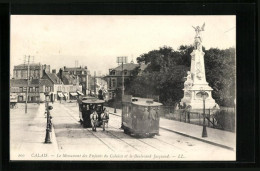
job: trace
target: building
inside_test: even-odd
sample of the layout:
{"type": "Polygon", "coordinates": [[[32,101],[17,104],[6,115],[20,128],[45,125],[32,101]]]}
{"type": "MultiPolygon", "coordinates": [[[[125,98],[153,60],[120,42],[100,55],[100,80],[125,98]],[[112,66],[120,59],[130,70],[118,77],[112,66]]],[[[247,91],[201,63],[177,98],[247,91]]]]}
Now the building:
{"type": "Polygon", "coordinates": [[[68,72],[63,72],[61,69],[57,75],[63,83],[63,87],[62,90],[64,95],[67,96],[69,100],[75,100],[77,98],[78,94],[82,95],[82,85],[79,84],[79,80],[77,76],[73,75],[72,75],[68,72]]]}
{"type": "Polygon", "coordinates": [[[26,100],[26,96],[27,86],[28,88],[28,102],[35,103],[43,102],[45,100],[45,96],[44,93],[47,92],[52,92],[53,90],[53,86],[52,82],[47,79],[35,79],[29,80],[29,86],[27,80],[28,79],[11,79],[10,82],[10,94],[12,95],[16,95],[18,98],[18,102],[25,102],[26,100]]]}
{"type": "Polygon", "coordinates": [[[120,64],[118,67],[111,69],[109,69],[109,74],[105,77],[107,82],[108,99],[111,99],[115,97],[116,95],[116,91],[122,92],[122,69],[123,69],[124,75],[124,82],[127,82],[133,75],[134,70],[138,67],[139,67],[141,71],[138,72],[141,73],[146,67],[147,66],[143,63],[139,64],[134,64],[133,61],[130,63],[123,64],[123,67],[120,64]]]}
{"type": "Polygon", "coordinates": [[[46,79],[50,81],[52,85],[53,88],[48,92],[51,92],[50,96],[51,100],[55,101],[56,100],[61,100],[60,98],[64,99],[64,95],[62,94],[63,90],[63,84],[61,80],[55,73],[47,73],[45,71],[42,77],[42,79],[46,79]]]}
{"type": "Polygon", "coordinates": [[[90,86],[89,88],[90,82],[89,84],[90,77],[90,73],[85,65],[85,67],[75,67],[71,68],[63,66],[65,67],[62,69],[60,69],[59,74],[60,72],[71,75],[76,76],[79,82],[79,85],[83,86],[82,87],[82,91],[84,95],[85,95],[89,94],[90,90],[90,86]]]}
{"type": "MultiPolygon", "coordinates": [[[[31,63],[33,64],[29,64],[29,78],[32,79],[40,79],[43,75],[45,70],[46,73],[50,73],[50,65],[42,65],[39,63],[31,63]]],[[[28,65],[26,64],[22,64],[14,66],[13,73],[13,78],[16,79],[27,79],[28,65]]]]}
{"type": "Polygon", "coordinates": [[[14,66],[13,73],[13,77],[10,81],[10,91],[11,95],[17,95],[18,99],[18,102],[24,102],[26,101],[26,97],[27,89],[28,87],[28,97],[27,101],[30,102],[41,102],[45,100],[44,92],[52,92],[54,88],[51,82],[51,81],[44,79],[45,78],[41,79],[43,77],[44,73],[49,73],[50,71],[50,65],[42,65],[39,63],[31,63],[33,64],[29,64],[29,74],[28,71],[28,65],[24,64],[22,64],[14,66]],[[29,81],[28,78],[28,74],[29,76],[29,81]]]}

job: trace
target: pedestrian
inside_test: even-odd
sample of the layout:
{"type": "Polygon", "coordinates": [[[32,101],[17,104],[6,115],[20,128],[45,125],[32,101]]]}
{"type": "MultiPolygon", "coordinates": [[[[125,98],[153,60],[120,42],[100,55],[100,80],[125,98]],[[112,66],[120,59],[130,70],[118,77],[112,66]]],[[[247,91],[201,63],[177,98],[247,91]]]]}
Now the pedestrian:
{"type": "Polygon", "coordinates": [[[92,131],[95,131],[96,133],[96,128],[98,120],[98,115],[96,111],[94,109],[93,112],[90,116],[91,123],[92,127],[92,131]]]}
{"type": "Polygon", "coordinates": [[[107,111],[105,107],[104,110],[102,114],[101,115],[103,130],[104,132],[105,130],[105,126],[107,123],[107,128],[108,126],[109,116],[109,112],[108,109],[107,111]]]}

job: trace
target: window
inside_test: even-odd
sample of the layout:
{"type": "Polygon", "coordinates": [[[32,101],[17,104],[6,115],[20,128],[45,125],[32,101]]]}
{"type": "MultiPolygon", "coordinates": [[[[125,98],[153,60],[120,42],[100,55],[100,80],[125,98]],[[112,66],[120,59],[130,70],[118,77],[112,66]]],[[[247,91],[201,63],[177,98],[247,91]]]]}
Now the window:
{"type": "Polygon", "coordinates": [[[111,82],[111,87],[116,87],[116,79],[112,79],[111,82]]]}
{"type": "Polygon", "coordinates": [[[33,92],[33,87],[29,87],[29,92],[33,92]]]}
{"type": "Polygon", "coordinates": [[[112,70],[110,73],[110,75],[115,75],[115,70],[112,70]]]}
{"type": "Polygon", "coordinates": [[[84,81],[86,81],[85,77],[82,77],[82,81],[86,82],[84,81]]]}
{"type": "Polygon", "coordinates": [[[124,70],[124,75],[127,75],[127,70],[124,70]]]}
{"type": "Polygon", "coordinates": [[[39,87],[35,87],[35,91],[38,92],[39,92],[39,87]]]}
{"type": "Polygon", "coordinates": [[[23,87],[19,87],[19,92],[23,92],[23,87]]]}
{"type": "Polygon", "coordinates": [[[21,76],[21,71],[19,69],[17,72],[17,77],[20,78],[21,76]]]}

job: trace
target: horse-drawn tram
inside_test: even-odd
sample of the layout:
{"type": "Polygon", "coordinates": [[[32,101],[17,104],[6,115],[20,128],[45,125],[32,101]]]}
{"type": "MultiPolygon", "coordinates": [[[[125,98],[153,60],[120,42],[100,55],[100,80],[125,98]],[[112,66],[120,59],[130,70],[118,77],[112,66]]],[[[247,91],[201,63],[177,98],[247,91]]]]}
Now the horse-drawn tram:
{"type": "Polygon", "coordinates": [[[140,137],[153,137],[157,134],[158,136],[159,132],[159,122],[160,118],[159,114],[160,106],[163,104],[156,102],[155,102],[151,99],[134,98],[133,97],[128,95],[123,96],[122,104],[122,128],[126,134],[132,135],[140,137]]]}
{"type": "Polygon", "coordinates": [[[88,98],[85,100],[80,100],[79,103],[79,116],[81,124],[83,124],[84,127],[91,127],[91,123],[90,116],[93,112],[94,110],[96,111],[98,115],[98,119],[97,126],[100,126],[102,123],[101,118],[101,114],[103,111],[103,106],[105,101],[104,100],[100,100],[96,98],[88,98]]]}

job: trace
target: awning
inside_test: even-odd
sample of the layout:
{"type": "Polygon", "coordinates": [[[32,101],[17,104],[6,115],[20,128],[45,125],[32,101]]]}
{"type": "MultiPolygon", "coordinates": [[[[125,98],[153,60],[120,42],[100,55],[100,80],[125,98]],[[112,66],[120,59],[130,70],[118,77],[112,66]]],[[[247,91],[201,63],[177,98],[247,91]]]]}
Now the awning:
{"type": "Polygon", "coordinates": [[[84,95],[82,92],[78,91],[76,92],[80,95],[84,95]]]}
{"type": "Polygon", "coordinates": [[[79,94],[75,93],[70,93],[71,96],[77,96],[79,94]]]}
{"type": "Polygon", "coordinates": [[[66,92],[62,94],[65,96],[68,97],[68,94],[66,92]]]}
{"type": "Polygon", "coordinates": [[[59,98],[60,97],[64,97],[65,96],[61,93],[58,93],[59,98]]]}

